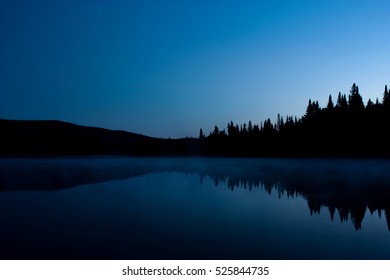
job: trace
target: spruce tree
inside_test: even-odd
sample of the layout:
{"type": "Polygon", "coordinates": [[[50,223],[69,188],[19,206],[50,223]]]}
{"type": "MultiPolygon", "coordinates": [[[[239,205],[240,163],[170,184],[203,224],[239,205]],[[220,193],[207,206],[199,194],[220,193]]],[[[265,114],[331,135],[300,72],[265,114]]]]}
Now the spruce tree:
{"type": "Polygon", "coordinates": [[[390,106],[390,93],[387,88],[387,85],[385,85],[385,88],[383,98],[383,105],[386,111],[390,106]]]}
{"type": "Polygon", "coordinates": [[[334,104],[332,100],[332,96],[330,94],[329,97],[327,107],[328,111],[332,111],[334,108],[334,104]]]}
{"type": "Polygon", "coordinates": [[[363,100],[360,94],[359,95],[359,90],[358,86],[354,83],[351,88],[350,94],[349,97],[349,102],[348,102],[350,110],[353,112],[362,112],[364,109],[364,105],[363,100]]]}

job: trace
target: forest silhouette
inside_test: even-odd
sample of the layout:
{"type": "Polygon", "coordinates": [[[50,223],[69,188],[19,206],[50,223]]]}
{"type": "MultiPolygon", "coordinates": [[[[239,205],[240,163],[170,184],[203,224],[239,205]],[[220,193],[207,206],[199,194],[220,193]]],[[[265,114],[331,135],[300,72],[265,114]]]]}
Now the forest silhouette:
{"type": "Polygon", "coordinates": [[[291,116],[284,117],[278,113],[276,122],[272,123],[270,117],[260,124],[251,123],[238,125],[232,121],[228,123],[226,129],[221,129],[216,125],[207,137],[201,128],[197,138],[166,139],[149,137],[129,132],[82,126],[59,121],[17,121],[0,119],[0,155],[13,156],[104,155],[157,156],[206,156],[229,157],[354,157],[358,158],[371,157],[390,157],[390,151],[390,135],[389,131],[390,117],[390,92],[385,85],[382,101],[377,98],[375,102],[371,100],[364,104],[357,85],[353,83],[349,95],[339,93],[335,102],[330,94],[327,106],[322,109],[317,101],[309,100],[305,114],[299,118],[291,116]]]}
{"type": "Polygon", "coordinates": [[[386,157],[390,156],[389,142],[390,138],[388,131],[390,122],[390,93],[386,85],[381,103],[377,98],[374,103],[370,98],[365,106],[361,97],[358,86],[354,83],[351,88],[349,95],[339,93],[335,104],[330,94],[326,107],[321,108],[318,101],[309,100],[304,116],[300,118],[289,116],[284,117],[278,114],[276,122],[272,123],[270,117],[259,125],[250,122],[240,125],[229,122],[226,129],[221,130],[216,125],[213,131],[206,137],[201,128],[199,135],[201,154],[232,156],[289,157],[386,157]]]}

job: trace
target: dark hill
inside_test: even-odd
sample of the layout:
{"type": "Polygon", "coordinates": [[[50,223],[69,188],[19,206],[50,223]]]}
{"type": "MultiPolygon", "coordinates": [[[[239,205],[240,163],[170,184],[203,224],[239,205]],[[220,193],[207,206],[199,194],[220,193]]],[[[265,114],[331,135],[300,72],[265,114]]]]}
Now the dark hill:
{"type": "Polygon", "coordinates": [[[54,155],[106,155],[121,154],[137,154],[151,142],[156,141],[156,139],[142,135],[123,131],[116,131],[100,128],[83,126],[60,121],[30,121],[0,120],[0,154],[5,155],[29,155],[33,156],[54,155]]]}
{"type": "Polygon", "coordinates": [[[129,132],[112,130],[94,127],[83,126],[60,121],[42,121],[8,120],[0,119],[0,155],[5,156],[61,156],[106,155],[143,156],[174,156],[199,155],[199,144],[197,140],[193,138],[173,139],[167,139],[155,138],[129,132]]]}

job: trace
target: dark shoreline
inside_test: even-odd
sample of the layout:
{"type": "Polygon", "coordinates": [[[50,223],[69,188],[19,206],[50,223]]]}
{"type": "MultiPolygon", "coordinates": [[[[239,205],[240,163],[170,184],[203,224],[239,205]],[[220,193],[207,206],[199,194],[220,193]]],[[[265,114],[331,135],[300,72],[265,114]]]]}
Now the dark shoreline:
{"type": "Polygon", "coordinates": [[[378,137],[385,134],[383,130],[379,135],[366,134],[359,138],[327,134],[327,137],[323,139],[318,136],[307,137],[307,133],[296,135],[273,134],[269,136],[259,137],[262,135],[244,136],[211,135],[204,138],[191,138],[169,139],[155,138],[133,133],[93,127],[87,127],[59,121],[20,121],[0,119],[0,158],[23,157],[167,157],[265,158],[279,158],[364,159],[390,159],[390,135],[378,137]]]}

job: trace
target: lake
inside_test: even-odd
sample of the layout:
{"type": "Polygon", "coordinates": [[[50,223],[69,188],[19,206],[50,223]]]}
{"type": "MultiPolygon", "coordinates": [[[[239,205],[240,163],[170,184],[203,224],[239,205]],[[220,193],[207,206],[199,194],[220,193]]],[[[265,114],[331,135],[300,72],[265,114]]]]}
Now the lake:
{"type": "Polygon", "coordinates": [[[90,157],[86,158],[54,158],[44,159],[0,158],[0,259],[358,259],[390,259],[390,160],[312,159],[241,159],[219,158],[131,158],[90,157]]]}

